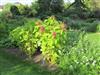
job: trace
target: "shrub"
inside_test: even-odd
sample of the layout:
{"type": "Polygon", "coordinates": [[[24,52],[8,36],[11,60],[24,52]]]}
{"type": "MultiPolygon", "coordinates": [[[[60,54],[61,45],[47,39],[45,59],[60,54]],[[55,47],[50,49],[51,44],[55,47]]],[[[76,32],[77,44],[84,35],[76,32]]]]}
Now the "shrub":
{"type": "MultiPolygon", "coordinates": [[[[11,13],[5,12],[1,12],[0,21],[0,45],[3,47],[9,47],[9,45],[11,45],[11,41],[9,39],[9,35],[10,31],[11,31],[17,27],[23,25],[27,22],[27,19],[21,16],[14,18],[13,19],[11,13]],[[6,40],[5,41],[5,39],[6,39],[6,40]],[[6,43],[7,43],[7,44],[6,45],[6,43]]],[[[11,47],[12,46],[10,46],[10,47],[11,47]]]]}
{"type": "Polygon", "coordinates": [[[45,58],[46,59],[50,62],[52,63],[56,63],[57,59],[59,55],[58,54],[59,50],[58,50],[60,46],[60,37],[62,37],[66,31],[66,27],[65,27],[64,23],[56,21],[54,17],[51,17],[49,18],[43,22],[44,28],[45,28],[44,32],[41,37],[41,49],[42,53],[45,58]]]}
{"type": "Polygon", "coordinates": [[[5,35],[6,33],[6,27],[2,24],[0,24],[0,42],[2,39],[3,38],[7,36],[5,35]]]}
{"type": "Polygon", "coordinates": [[[63,34],[64,36],[64,32],[62,32],[66,30],[65,25],[61,22],[56,21],[54,17],[51,17],[43,21],[39,21],[33,22],[34,21],[29,22],[26,26],[16,28],[16,29],[11,32],[11,38],[12,40],[17,42],[18,46],[20,46],[29,57],[31,57],[39,46],[41,47],[42,54],[45,60],[49,61],[51,63],[56,63],[56,61],[58,57],[58,49],[60,45],[60,38],[63,34]]]}
{"type": "Polygon", "coordinates": [[[5,5],[4,4],[3,11],[4,12],[10,12],[10,7],[11,9],[12,4],[8,3],[5,5]]]}
{"type": "Polygon", "coordinates": [[[97,28],[97,32],[100,32],[100,24],[98,24],[97,28]]]}
{"type": "Polygon", "coordinates": [[[70,19],[66,18],[65,17],[65,21],[66,21],[69,28],[70,30],[70,28],[75,30],[79,30],[89,32],[96,32],[98,23],[98,21],[94,20],[96,21],[90,21],[89,23],[89,21],[75,20],[70,19]]]}
{"type": "Polygon", "coordinates": [[[21,16],[30,17],[31,17],[35,16],[36,12],[34,8],[34,12],[33,9],[31,7],[23,5],[19,4],[21,5],[17,5],[19,11],[21,16]]]}
{"type": "Polygon", "coordinates": [[[25,26],[18,27],[15,29],[10,33],[10,37],[12,41],[12,42],[16,42],[16,43],[21,49],[21,51],[22,49],[24,53],[25,52],[29,57],[30,59],[35,52],[37,47],[37,43],[36,45],[38,39],[37,36],[38,35],[35,35],[37,31],[34,27],[35,25],[33,21],[28,21],[28,24],[27,22],[25,26]],[[19,34],[18,35],[18,33],[19,33],[19,34]]]}

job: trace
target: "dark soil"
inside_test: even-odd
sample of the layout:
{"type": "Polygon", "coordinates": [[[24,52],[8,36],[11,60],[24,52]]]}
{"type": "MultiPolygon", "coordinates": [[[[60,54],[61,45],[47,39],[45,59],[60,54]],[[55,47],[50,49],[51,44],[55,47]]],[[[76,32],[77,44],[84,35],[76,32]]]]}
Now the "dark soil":
{"type": "Polygon", "coordinates": [[[28,56],[24,54],[26,53],[23,53],[20,49],[16,48],[8,48],[4,50],[7,51],[9,53],[14,54],[14,55],[19,57],[23,59],[26,59],[27,57],[28,56]]]}

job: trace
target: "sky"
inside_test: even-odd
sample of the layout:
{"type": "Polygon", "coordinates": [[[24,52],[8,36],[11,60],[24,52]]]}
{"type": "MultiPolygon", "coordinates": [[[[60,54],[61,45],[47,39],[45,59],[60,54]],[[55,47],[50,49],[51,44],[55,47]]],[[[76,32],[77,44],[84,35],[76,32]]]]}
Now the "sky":
{"type": "MultiPolygon", "coordinates": [[[[12,3],[19,2],[23,4],[29,4],[30,5],[32,1],[36,1],[34,0],[0,0],[0,5],[3,5],[7,3],[12,3]]],[[[73,2],[75,0],[64,0],[66,3],[68,1],[73,2]]]]}

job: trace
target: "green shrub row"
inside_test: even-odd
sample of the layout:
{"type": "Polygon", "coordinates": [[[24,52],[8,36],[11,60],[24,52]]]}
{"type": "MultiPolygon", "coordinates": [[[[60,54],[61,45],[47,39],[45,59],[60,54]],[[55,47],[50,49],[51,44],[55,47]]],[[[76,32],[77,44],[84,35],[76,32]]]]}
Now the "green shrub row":
{"type": "Polygon", "coordinates": [[[65,17],[64,20],[66,23],[69,29],[79,30],[89,32],[96,32],[97,31],[97,27],[99,23],[99,21],[91,19],[86,20],[82,21],[84,20],[74,20],[73,18],[73,20],[67,17],[65,17]]]}

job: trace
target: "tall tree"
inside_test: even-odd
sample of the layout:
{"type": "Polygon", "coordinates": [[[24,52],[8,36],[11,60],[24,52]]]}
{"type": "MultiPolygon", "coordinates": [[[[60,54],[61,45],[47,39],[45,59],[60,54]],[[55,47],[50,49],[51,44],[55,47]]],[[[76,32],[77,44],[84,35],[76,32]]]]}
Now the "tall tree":
{"type": "Polygon", "coordinates": [[[51,11],[53,13],[57,13],[62,11],[63,9],[64,1],[62,0],[38,0],[37,2],[39,6],[39,12],[46,12],[51,11]]]}
{"type": "Polygon", "coordinates": [[[68,10],[71,6],[75,6],[73,7],[81,9],[87,8],[85,4],[84,5],[85,0],[75,0],[68,8],[68,10]]]}
{"type": "Polygon", "coordinates": [[[51,0],[39,0],[37,1],[39,8],[39,10],[37,11],[41,12],[45,12],[49,10],[50,6],[51,0]]]}
{"type": "Polygon", "coordinates": [[[62,12],[64,7],[64,1],[62,0],[51,0],[50,7],[50,8],[53,13],[62,12]]]}

